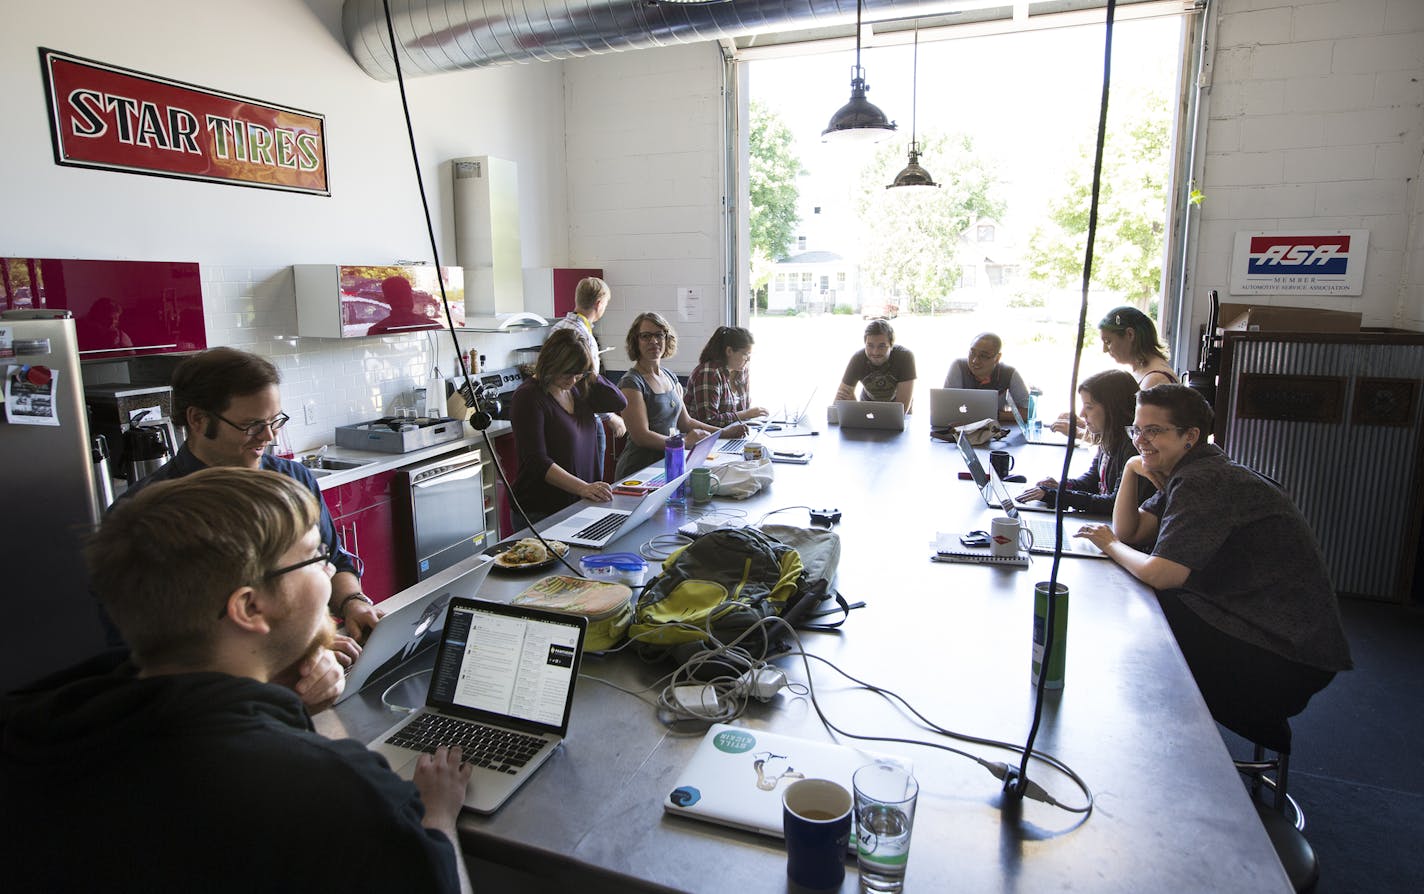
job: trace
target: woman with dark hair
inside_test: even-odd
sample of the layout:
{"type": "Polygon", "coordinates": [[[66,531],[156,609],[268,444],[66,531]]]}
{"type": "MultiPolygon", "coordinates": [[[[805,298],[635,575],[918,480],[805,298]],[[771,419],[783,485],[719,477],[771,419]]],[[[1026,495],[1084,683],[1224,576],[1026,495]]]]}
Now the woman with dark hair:
{"type": "MultiPolygon", "coordinates": [[[[1078,392],[1081,404],[1081,421],[1087,432],[1098,439],[1099,447],[1086,473],[1067,481],[1061,488],[1055,478],[1046,478],[1017,498],[1026,502],[1040,500],[1053,507],[1060,502],[1066,508],[1101,515],[1111,515],[1126,463],[1138,451],[1125,431],[1133,419],[1137,386],[1132,376],[1120,370],[1107,370],[1089,377],[1079,384],[1078,392]]],[[[1138,484],[1146,489],[1135,496],[1139,502],[1151,494],[1150,484],[1139,479],[1138,484]]]]}
{"type": "Polygon", "coordinates": [[[627,404],[623,414],[628,433],[628,442],[618,460],[614,476],[621,479],[664,458],[669,433],[675,429],[684,434],[686,447],[690,448],[703,438],[720,429],[693,419],[687,411],[682,398],[682,389],[675,375],[662,367],[662,361],[674,356],[677,346],[677,336],[668,321],[657,312],[646,312],[635,317],[625,340],[627,355],[635,364],[620,380],[619,385],[627,404]]]}
{"type": "Polygon", "coordinates": [[[1109,354],[1115,362],[1129,366],[1140,391],[1162,384],[1176,384],[1179,380],[1168,362],[1164,347],[1159,341],[1155,326],[1150,318],[1136,307],[1122,306],[1109,311],[1098,325],[1104,352],[1109,354]]]}
{"type": "Polygon", "coordinates": [[[747,435],[746,420],[767,415],[765,408],[749,406],[749,367],[754,340],[751,332],[745,328],[720,326],[702,349],[698,364],[688,381],[684,395],[689,414],[695,419],[714,426],[726,426],[728,436],[738,437],[747,435]]]}
{"type": "Polygon", "coordinates": [[[1339,672],[1352,666],[1329,573],[1309,525],[1289,497],[1272,481],[1239,464],[1205,440],[1212,427],[1212,410],[1197,392],[1182,385],[1160,385],[1141,392],[1130,433],[1140,454],[1127,461],[1111,525],[1085,525],[1079,532],[1140,581],[1152,586],[1206,703],[1217,721],[1235,731],[1292,717],[1339,672]],[[1158,492],[1139,506],[1133,496],[1138,478],[1153,483],[1158,492]]]}
{"type": "Polygon", "coordinates": [[[595,426],[602,425],[595,414],[620,412],[627,402],[613,384],[594,372],[594,358],[578,333],[570,329],[555,329],[541,348],[534,365],[534,374],[515,391],[510,417],[519,459],[519,470],[512,490],[531,524],[581,499],[604,503],[612,499],[611,487],[603,481],[598,461],[595,426]]]}
{"type": "Polygon", "coordinates": [[[908,349],[894,344],[894,329],[888,321],[876,318],[866,325],[864,333],[864,348],[850,359],[835,396],[836,400],[898,401],[903,404],[907,413],[911,410],[916,372],[913,354],[908,349]],[[861,397],[856,396],[857,385],[861,390],[861,397]]]}

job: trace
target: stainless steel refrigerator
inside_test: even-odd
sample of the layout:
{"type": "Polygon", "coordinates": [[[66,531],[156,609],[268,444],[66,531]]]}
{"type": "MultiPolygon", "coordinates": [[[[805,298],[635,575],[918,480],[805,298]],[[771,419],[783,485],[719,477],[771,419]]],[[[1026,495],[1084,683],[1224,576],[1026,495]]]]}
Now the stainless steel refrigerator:
{"type": "Polygon", "coordinates": [[[3,481],[3,507],[0,511],[0,693],[95,654],[104,647],[104,636],[81,556],[83,537],[94,528],[101,510],[95,478],[74,321],[67,311],[21,310],[0,312],[0,372],[3,376],[5,406],[0,415],[0,477],[3,481]]]}

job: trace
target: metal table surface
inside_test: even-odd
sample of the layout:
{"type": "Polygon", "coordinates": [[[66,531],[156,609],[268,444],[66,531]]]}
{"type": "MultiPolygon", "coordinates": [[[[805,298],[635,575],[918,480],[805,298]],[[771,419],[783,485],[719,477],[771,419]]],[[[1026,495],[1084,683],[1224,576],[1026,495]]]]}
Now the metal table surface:
{"type": "MultiPolygon", "coordinates": [[[[1071,588],[1064,690],[1048,694],[1036,748],[1059,758],[1080,774],[1096,794],[1096,807],[1088,819],[1037,802],[1005,803],[999,781],[971,761],[928,747],[877,743],[865,747],[911,758],[921,788],[906,883],[909,890],[1140,892],[1144,890],[1287,891],[1291,888],[1150,590],[1108,560],[1063,558],[1058,579],[1071,588]]],[[[751,523],[784,506],[840,509],[843,546],[838,588],[851,601],[864,600],[839,633],[804,633],[805,648],[870,683],[895,690],[939,726],[985,738],[1023,742],[1033,717],[1030,665],[1033,583],[1049,579],[1049,557],[1037,557],[1027,570],[929,562],[934,532],[985,528],[990,514],[971,483],[956,478],[964,467],[954,445],[927,438],[927,419],[912,416],[903,434],[827,429],[818,436],[779,441],[815,451],[809,466],[776,465],[774,484],[748,501],[713,501],[712,508],[742,511],[751,523]]],[[[701,738],[671,733],[646,702],[596,681],[602,677],[628,689],[646,686],[670,669],[621,654],[585,658],[566,743],[496,815],[460,818],[465,853],[580,890],[787,891],[782,842],[662,813],[661,802],[701,738]]],[[[924,740],[936,737],[886,702],[812,662],[816,693],[828,718],[849,732],[924,740]]],[[[322,733],[368,740],[396,721],[379,697],[396,673],[317,719],[322,733]]],[[[823,740],[831,738],[806,697],[783,690],[770,704],[754,703],[739,722],[747,726],[823,740]]],[[[629,551],[705,509],[670,509],[604,550],[629,551]]],[[[1031,479],[1058,474],[1062,452],[1050,447],[1019,445],[1017,470],[1031,479]]],[[[1029,774],[1062,803],[1081,805],[1083,794],[1064,776],[1034,761],[1029,774]]],[[[481,595],[498,600],[513,599],[533,578],[491,575],[481,595]]],[[[941,739],[982,756],[1018,764],[1013,753],[941,739]]],[[[419,703],[425,677],[396,689],[394,700],[419,703]]],[[[804,509],[776,513],[768,521],[805,525],[804,509]]],[[[791,681],[807,682],[799,659],[780,660],[791,681]]],[[[858,890],[857,874],[850,860],[843,891],[858,890]]],[[[1075,472],[1090,459],[1086,450],[1075,457],[1075,472]]]]}

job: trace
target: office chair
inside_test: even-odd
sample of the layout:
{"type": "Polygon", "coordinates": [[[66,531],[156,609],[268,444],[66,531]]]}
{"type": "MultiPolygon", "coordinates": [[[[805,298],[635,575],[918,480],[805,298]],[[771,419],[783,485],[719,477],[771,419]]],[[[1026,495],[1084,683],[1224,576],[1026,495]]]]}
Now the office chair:
{"type": "Polygon", "coordinates": [[[1288,719],[1272,718],[1222,724],[1253,744],[1253,759],[1248,761],[1235,761],[1237,769],[1248,779],[1253,802],[1276,852],[1296,892],[1313,892],[1319,880],[1319,863],[1314,851],[1304,836],[1305,816],[1298,803],[1288,793],[1287,786],[1292,734],[1288,719]],[[1269,802],[1262,800],[1263,789],[1270,792],[1269,802]]]}

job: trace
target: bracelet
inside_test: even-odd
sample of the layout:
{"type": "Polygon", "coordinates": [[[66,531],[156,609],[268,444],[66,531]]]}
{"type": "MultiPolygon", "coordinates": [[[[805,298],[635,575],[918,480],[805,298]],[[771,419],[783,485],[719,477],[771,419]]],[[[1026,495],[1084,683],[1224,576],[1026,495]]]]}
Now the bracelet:
{"type": "Polygon", "coordinates": [[[337,607],[336,614],[344,620],[346,606],[351,600],[358,599],[370,605],[374,605],[373,600],[362,592],[358,591],[343,598],[337,607]]]}

